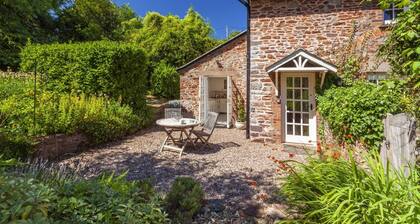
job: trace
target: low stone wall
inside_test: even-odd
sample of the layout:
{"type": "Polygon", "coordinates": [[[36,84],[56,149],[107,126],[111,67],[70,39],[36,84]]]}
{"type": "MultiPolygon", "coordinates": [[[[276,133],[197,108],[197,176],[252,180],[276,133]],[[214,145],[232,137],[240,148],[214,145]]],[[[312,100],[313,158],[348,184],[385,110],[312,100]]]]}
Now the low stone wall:
{"type": "Polygon", "coordinates": [[[57,135],[52,135],[40,138],[36,141],[38,142],[35,147],[35,151],[33,155],[35,158],[39,158],[51,160],[54,160],[64,156],[78,152],[87,147],[88,143],[87,137],[82,134],[64,135],[66,134],[55,134],[57,135]]]}

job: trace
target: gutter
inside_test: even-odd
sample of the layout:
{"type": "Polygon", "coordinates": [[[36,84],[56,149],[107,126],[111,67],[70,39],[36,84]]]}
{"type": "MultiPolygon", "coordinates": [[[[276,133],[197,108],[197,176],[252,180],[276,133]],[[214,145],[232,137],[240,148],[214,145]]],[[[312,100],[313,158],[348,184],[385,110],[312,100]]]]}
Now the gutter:
{"type": "Polygon", "coordinates": [[[239,0],[247,9],[247,29],[248,33],[247,38],[247,73],[246,92],[246,96],[247,94],[246,101],[246,138],[250,140],[250,113],[251,109],[250,100],[251,92],[250,87],[251,89],[250,80],[250,76],[251,56],[251,40],[250,19],[250,9],[249,0],[239,0]]]}

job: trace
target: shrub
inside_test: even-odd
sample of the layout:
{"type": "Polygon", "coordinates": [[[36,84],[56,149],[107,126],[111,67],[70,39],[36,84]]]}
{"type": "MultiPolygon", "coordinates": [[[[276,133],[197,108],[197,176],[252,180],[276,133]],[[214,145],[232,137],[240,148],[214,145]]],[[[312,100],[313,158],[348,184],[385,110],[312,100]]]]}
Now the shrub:
{"type": "Polygon", "coordinates": [[[174,182],[169,192],[166,196],[165,200],[165,204],[166,210],[171,218],[178,223],[190,223],[193,217],[201,208],[203,204],[204,198],[204,193],[199,183],[193,179],[189,177],[178,177],[174,182]]]}
{"type": "Polygon", "coordinates": [[[145,98],[147,77],[146,73],[147,63],[147,58],[143,50],[137,46],[132,44],[104,41],[90,42],[67,44],[29,45],[21,52],[21,69],[24,71],[33,71],[36,69],[41,75],[46,89],[61,92],[99,96],[106,96],[116,100],[121,100],[122,104],[127,104],[136,110],[142,110],[145,106],[145,98]]]}
{"type": "Polygon", "coordinates": [[[291,209],[303,215],[303,223],[368,223],[418,223],[420,211],[420,174],[419,169],[412,167],[410,176],[406,177],[401,173],[394,170],[383,167],[377,154],[366,155],[367,167],[363,168],[359,167],[354,160],[345,160],[341,158],[333,159],[334,158],[322,159],[310,158],[307,164],[297,164],[281,187],[282,194],[286,196],[291,209]]]}
{"type": "Polygon", "coordinates": [[[150,122],[151,118],[151,113],[148,109],[144,109],[140,112],[135,113],[133,109],[128,106],[123,106],[117,101],[103,97],[97,97],[93,96],[89,97],[82,95],[78,96],[70,94],[64,94],[52,93],[48,91],[37,91],[35,122],[34,124],[34,109],[33,88],[29,83],[33,81],[30,79],[12,79],[0,77],[0,81],[6,80],[0,84],[0,92],[6,94],[6,98],[0,98],[0,151],[6,158],[26,158],[30,153],[36,137],[61,133],[67,134],[84,133],[93,144],[101,143],[119,138],[134,131],[150,122]]]}
{"type": "Polygon", "coordinates": [[[353,86],[347,87],[334,87],[324,92],[324,94],[318,97],[318,108],[321,115],[327,122],[335,137],[340,141],[345,141],[349,143],[355,143],[355,141],[359,141],[369,146],[378,148],[382,141],[383,137],[383,125],[382,121],[386,116],[387,113],[394,113],[403,112],[407,105],[404,105],[402,100],[403,98],[398,86],[393,84],[379,86],[365,82],[356,82],[353,86]]]}
{"type": "Polygon", "coordinates": [[[2,202],[0,209],[0,223],[18,223],[22,222],[35,223],[163,223],[168,222],[166,215],[161,208],[161,201],[154,192],[150,190],[150,184],[134,181],[126,181],[124,176],[105,175],[89,180],[85,180],[72,175],[67,175],[67,171],[56,172],[56,167],[49,167],[32,165],[27,168],[16,168],[4,170],[0,170],[0,195],[2,202]]]}
{"type": "Polygon", "coordinates": [[[71,96],[67,95],[44,94],[40,99],[40,103],[37,115],[37,134],[44,135],[59,133],[71,134],[80,132],[86,134],[91,141],[96,144],[112,140],[123,136],[137,129],[151,118],[145,117],[138,117],[129,106],[122,106],[117,102],[100,97],[71,96]]]}
{"type": "Polygon", "coordinates": [[[175,68],[171,66],[164,63],[159,63],[156,67],[153,72],[151,81],[152,89],[153,94],[159,96],[169,99],[175,99],[179,98],[180,78],[178,73],[175,68]]]}

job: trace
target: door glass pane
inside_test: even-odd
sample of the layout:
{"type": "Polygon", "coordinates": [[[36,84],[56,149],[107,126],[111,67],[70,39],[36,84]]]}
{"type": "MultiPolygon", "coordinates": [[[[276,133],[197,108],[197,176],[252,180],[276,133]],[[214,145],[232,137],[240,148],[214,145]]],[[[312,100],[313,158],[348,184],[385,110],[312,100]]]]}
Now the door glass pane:
{"type": "Polygon", "coordinates": [[[293,135],[293,125],[287,125],[287,134],[289,135],[293,135]]]}
{"type": "Polygon", "coordinates": [[[302,99],[307,100],[309,99],[309,90],[305,89],[303,89],[302,92],[302,99]]]}
{"type": "Polygon", "coordinates": [[[295,118],[294,123],[301,123],[301,113],[295,113],[295,118]]]}
{"type": "Polygon", "coordinates": [[[294,99],[301,99],[301,90],[299,89],[295,89],[294,92],[294,99]]]}
{"type": "Polygon", "coordinates": [[[294,87],[301,87],[301,77],[295,77],[294,80],[294,87]]]}
{"type": "Polygon", "coordinates": [[[309,114],[305,113],[303,114],[302,115],[302,120],[303,124],[309,124],[309,114]]]}
{"type": "Polygon", "coordinates": [[[308,77],[302,77],[302,87],[304,88],[308,88],[309,84],[308,81],[309,83],[308,77]]]}
{"type": "Polygon", "coordinates": [[[293,87],[293,78],[291,77],[287,77],[287,87],[293,87]]]}
{"type": "Polygon", "coordinates": [[[305,112],[309,112],[309,102],[302,102],[302,111],[305,112]]]}
{"type": "Polygon", "coordinates": [[[287,92],[287,99],[293,99],[293,89],[288,89],[287,92]]]}
{"type": "Polygon", "coordinates": [[[301,132],[301,125],[295,125],[295,135],[302,135],[301,132]]]}
{"type": "Polygon", "coordinates": [[[301,110],[301,102],[299,101],[295,101],[294,104],[294,111],[300,112],[301,110]]]}
{"type": "Polygon", "coordinates": [[[293,123],[293,113],[287,113],[287,122],[289,123],[293,123]]]}
{"type": "Polygon", "coordinates": [[[287,101],[287,110],[289,111],[293,111],[293,101],[287,101]]]}
{"type": "Polygon", "coordinates": [[[309,136],[309,126],[303,126],[303,136],[309,136]]]}

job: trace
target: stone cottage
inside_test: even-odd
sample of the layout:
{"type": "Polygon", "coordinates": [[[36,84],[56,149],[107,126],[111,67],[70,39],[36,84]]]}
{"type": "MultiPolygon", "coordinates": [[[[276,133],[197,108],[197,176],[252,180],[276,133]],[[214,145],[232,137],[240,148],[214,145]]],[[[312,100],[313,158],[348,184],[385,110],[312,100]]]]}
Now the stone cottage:
{"type": "Polygon", "coordinates": [[[354,55],[361,61],[360,69],[371,81],[375,82],[384,77],[389,68],[386,64],[375,58],[375,53],[386,36],[388,24],[393,23],[400,9],[395,8],[384,10],[379,8],[377,2],[371,2],[352,0],[319,0],[315,1],[299,0],[239,0],[248,8],[248,30],[244,32],[180,68],[181,78],[181,99],[184,107],[198,118],[204,120],[208,111],[215,111],[221,114],[221,120],[227,127],[231,127],[237,118],[237,109],[244,105],[247,112],[247,136],[255,141],[286,143],[316,144],[318,138],[317,131],[318,116],[316,110],[316,90],[322,88],[327,76],[339,74],[341,66],[349,56],[354,55]]]}

